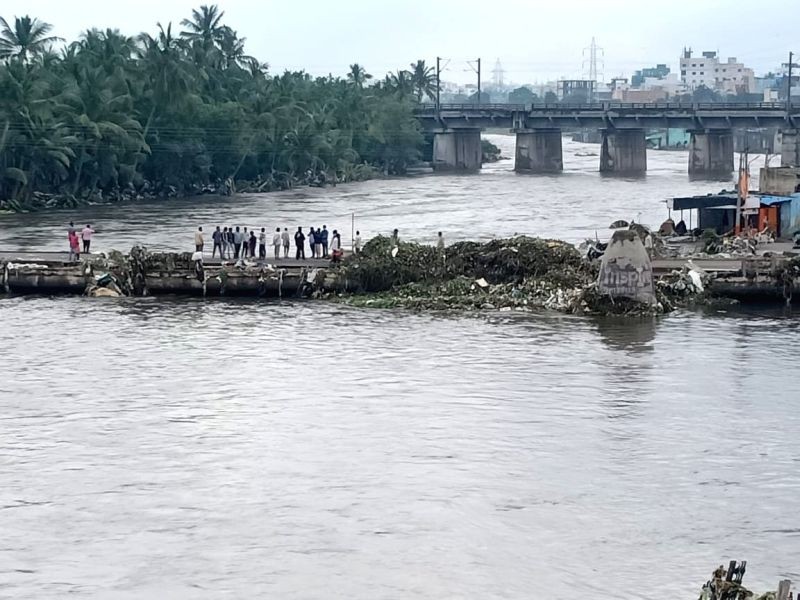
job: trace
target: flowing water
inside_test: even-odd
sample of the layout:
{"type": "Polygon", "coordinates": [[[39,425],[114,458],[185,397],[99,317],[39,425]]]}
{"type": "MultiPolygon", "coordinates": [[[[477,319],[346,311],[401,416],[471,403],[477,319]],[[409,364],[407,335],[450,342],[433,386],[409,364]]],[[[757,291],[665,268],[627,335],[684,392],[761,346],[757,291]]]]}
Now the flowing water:
{"type": "MultiPolygon", "coordinates": [[[[45,298],[0,298],[0,599],[412,598],[693,598],[716,565],[733,558],[750,561],[745,583],[763,591],[782,578],[800,579],[800,396],[796,383],[800,320],[783,310],[682,312],[658,320],[624,321],[555,315],[466,317],[351,309],[319,303],[176,299],[105,301],[45,298]]],[[[96,223],[100,250],[144,241],[153,247],[186,248],[195,224],[326,225],[349,232],[352,211],[364,237],[398,227],[405,238],[427,240],[443,229],[449,240],[523,233],[578,240],[625,216],[656,224],[665,218],[664,197],[718,190],[723,184],[687,182],[685,153],[650,153],[647,178],[629,181],[599,177],[596,157],[573,156],[598,146],[565,143],[566,174],[558,177],[515,176],[505,161],[471,177],[437,176],[220,200],[209,199],[77,211],[73,214],[0,216],[0,248],[62,249],[64,220],[96,223]]],[[[511,138],[495,138],[507,151],[511,138]]]]}

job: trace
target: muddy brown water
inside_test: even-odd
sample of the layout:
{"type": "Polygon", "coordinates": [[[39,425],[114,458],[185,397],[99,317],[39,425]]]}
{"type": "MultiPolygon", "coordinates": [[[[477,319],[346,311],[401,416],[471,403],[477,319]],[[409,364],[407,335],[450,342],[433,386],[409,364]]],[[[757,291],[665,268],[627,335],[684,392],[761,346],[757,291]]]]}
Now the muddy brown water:
{"type": "MultiPolygon", "coordinates": [[[[750,561],[745,582],[762,591],[783,578],[800,579],[800,392],[796,391],[800,319],[781,309],[739,309],[678,313],[655,321],[595,320],[554,315],[469,317],[355,309],[312,303],[179,299],[104,301],[39,297],[0,300],[0,597],[16,598],[425,598],[692,598],[715,566],[732,558],[750,561]]],[[[567,173],[557,178],[516,176],[504,162],[475,177],[428,177],[231,200],[223,206],[210,200],[78,212],[73,218],[99,225],[98,245],[130,245],[142,230],[153,244],[177,249],[191,242],[189,222],[255,224],[259,219],[343,228],[355,208],[365,236],[398,225],[408,238],[427,240],[441,227],[450,240],[521,232],[577,239],[619,217],[640,212],[652,223],[663,218],[662,199],[673,193],[715,191],[720,185],[687,182],[684,153],[650,153],[650,174],[640,181],[609,180],[594,173],[596,158],[569,155],[595,147],[566,143],[567,173]]],[[[65,215],[0,217],[0,247],[55,249],[65,215]]]]}

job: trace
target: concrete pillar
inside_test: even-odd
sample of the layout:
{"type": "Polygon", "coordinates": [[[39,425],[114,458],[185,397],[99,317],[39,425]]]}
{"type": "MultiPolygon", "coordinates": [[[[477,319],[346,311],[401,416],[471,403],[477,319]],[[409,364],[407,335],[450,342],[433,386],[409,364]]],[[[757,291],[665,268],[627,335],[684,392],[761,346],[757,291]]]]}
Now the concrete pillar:
{"type": "Polygon", "coordinates": [[[600,166],[601,172],[625,175],[640,175],[645,173],[647,169],[645,130],[641,129],[616,129],[602,131],[602,144],[600,166]]]}
{"type": "Polygon", "coordinates": [[[732,130],[696,130],[691,132],[688,173],[693,177],[729,178],[734,169],[734,144],[732,130]]]}
{"type": "Polygon", "coordinates": [[[781,130],[781,166],[787,166],[800,167],[800,130],[794,129],[781,130]]]}
{"type": "Polygon", "coordinates": [[[562,142],[561,129],[524,129],[516,131],[515,171],[525,173],[558,173],[563,171],[562,142]]]}
{"type": "Polygon", "coordinates": [[[433,167],[435,171],[440,172],[454,171],[459,172],[477,172],[481,167],[482,162],[481,139],[481,129],[454,129],[442,130],[434,133],[433,154],[433,167]]]}

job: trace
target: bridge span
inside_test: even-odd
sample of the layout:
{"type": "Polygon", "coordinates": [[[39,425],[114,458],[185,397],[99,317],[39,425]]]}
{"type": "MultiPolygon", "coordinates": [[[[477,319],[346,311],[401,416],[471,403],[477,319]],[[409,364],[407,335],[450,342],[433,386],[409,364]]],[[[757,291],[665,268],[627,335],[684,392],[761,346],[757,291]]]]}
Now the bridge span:
{"type": "Polygon", "coordinates": [[[550,173],[563,171],[562,134],[563,129],[596,128],[602,131],[600,171],[622,174],[642,174],[647,169],[645,131],[654,128],[683,128],[691,133],[688,171],[690,175],[704,177],[728,177],[734,170],[733,130],[739,128],[778,127],[782,134],[782,164],[800,166],[800,104],[769,103],[637,103],[600,102],[585,104],[422,104],[414,112],[424,129],[434,134],[433,167],[438,170],[474,171],[480,168],[480,131],[488,127],[508,129],[516,135],[516,170],[521,172],[550,173]]]}

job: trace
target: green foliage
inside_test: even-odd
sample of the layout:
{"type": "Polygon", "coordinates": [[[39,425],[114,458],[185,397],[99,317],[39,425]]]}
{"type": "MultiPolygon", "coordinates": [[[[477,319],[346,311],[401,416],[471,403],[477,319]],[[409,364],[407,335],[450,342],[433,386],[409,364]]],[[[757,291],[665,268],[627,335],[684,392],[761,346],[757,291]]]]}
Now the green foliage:
{"type": "Polygon", "coordinates": [[[303,71],[271,75],[266,65],[245,54],[244,39],[223,23],[224,14],[217,6],[202,6],[181,22],[180,33],[170,24],[158,24],[156,33],[130,38],[115,30],[89,30],[56,55],[50,25],[26,16],[0,25],[0,208],[51,206],[54,195],[62,205],[92,199],[148,194],[189,194],[205,189],[223,188],[222,183],[233,178],[238,188],[277,189],[300,183],[368,178],[377,172],[399,174],[418,159],[424,141],[412,113],[414,103],[435,94],[433,70],[420,60],[409,71],[398,71],[372,86],[366,68],[355,63],[346,78],[313,77],[303,71]]]}
{"type": "Polygon", "coordinates": [[[508,102],[514,104],[531,104],[537,101],[538,97],[533,91],[526,87],[519,87],[510,92],[508,96],[508,102]]]}
{"type": "Polygon", "coordinates": [[[481,139],[482,162],[486,163],[497,162],[502,158],[500,148],[488,140],[486,139],[481,139]]]}
{"type": "Polygon", "coordinates": [[[383,291],[411,283],[442,282],[461,277],[473,279],[485,278],[489,284],[518,284],[531,278],[566,287],[573,287],[584,283],[594,275],[575,247],[565,242],[520,236],[508,239],[497,239],[483,244],[476,242],[460,242],[449,246],[443,251],[432,246],[402,242],[396,244],[392,239],[379,236],[366,243],[360,254],[348,257],[343,264],[347,280],[358,290],[370,292],[383,291]]]}

